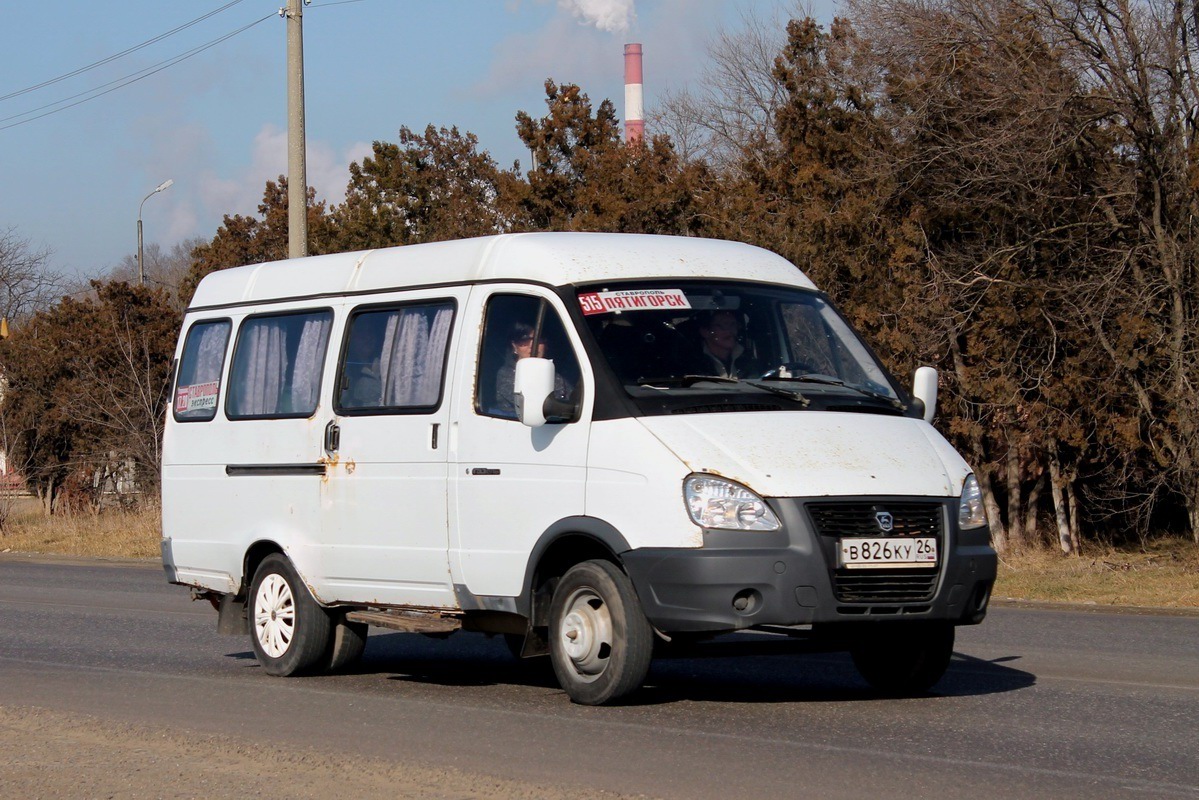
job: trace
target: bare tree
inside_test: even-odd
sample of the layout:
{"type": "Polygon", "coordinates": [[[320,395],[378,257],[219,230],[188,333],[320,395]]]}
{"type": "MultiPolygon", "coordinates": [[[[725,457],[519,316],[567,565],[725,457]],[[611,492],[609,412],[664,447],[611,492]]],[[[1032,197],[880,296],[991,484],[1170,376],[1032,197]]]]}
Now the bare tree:
{"type": "MultiPolygon", "coordinates": [[[[180,311],[185,306],[187,298],[180,299],[180,287],[194,264],[193,252],[197,247],[207,244],[208,240],[201,237],[192,237],[176,243],[165,250],[157,243],[148,243],[143,249],[147,285],[165,290],[170,298],[172,306],[180,311]]],[[[138,281],[139,274],[136,254],[128,254],[108,273],[105,279],[133,283],[138,281]]]]}
{"type": "MultiPolygon", "coordinates": [[[[721,168],[734,168],[754,144],[773,141],[775,113],[785,98],[783,90],[773,76],[775,61],[786,41],[785,22],[776,15],[767,17],[754,10],[743,12],[741,29],[722,33],[709,45],[708,52],[711,64],[705,69],[698,89],[667,93],[660,106],[650,111],[653,128],[669,135],[682,158],[687,161],[702,160],[721,168]]],[[[793,8],[794,16],[809,16],[797,2],[793,8]]]]}
{"type": "Polygon", "coordinates": [[[1111,177],[1110,197],[1100,208],[1120,234],[1120,247],[1106,253],[1109,270],[1081,310],[1103,354],[1130,396],[1129,415],[1137,420],[1139,438],[1159,467],[1157,489],[1183,500],[1193,538],[1199,542],[1199,234],[1194,223],[1199,210],[1196,127],[1199,120],[1199,83],[1194,70],[1197,54],[1195,5],[1167,0],[1028,0],[1031,8],[1040,13],[1059,47],[1068,52],[1089,91],[1101,102],[1106,121],[1113,129],[1123,168],[1111,177]]]}
{"type": "Polygon", "coordinates": [[[904,147],[891,154],[900,188],[922,206],[932,283],[939,297],[949,298],[945,345],[952,358],[950,397],[958,398],[958,424],[972,430],[975,456],[1002,485],[982,475],[988,491],[1007,495],[1006,533],[1017,543],[1032,541],[1027,507],[1048,469],[1059,544],[1073,550],[1078,538],[1077,482],[1081,467],[1088,469],[1095,514],[1118,514],[1143,526],[1163,500],[1186,506],[1191,532],[1199,541],[1199,242],[1193,225],[1197,208],[1195,34],[1194,7],[1165,0],[855,0],[850,9],[870,36],[875,58],[887,71],[890,119],[904,147]]]}
{"type": "Polygon", "coordinates": [[[46,249],[35,249],[28,239],[20,237],[13,228],[0,230],[0,315],[11,323],[22,320],[51,301],[62,286],[62,277],[49,267],[50,252],[46,249]]]}
{"type": "MultiPolygon", "coordinates": [[[[28,239],[20,237],[13,227],[0,231],[0,318],[14,331],[33,314],[50,303],[63,286],[63,279],[49,267],[50,250],[34,248],[28,239]]],[[[3,472],[4,476],[25,474],[20,454],[15,452],[19,425],[14,424],[7,397],[9,390],[8,379],[0,362],[0,456],[3,460],[3,472]]],[[[11,509],[12,497],[6,490],[0,490],[0,529],[2,529],[11,509]]]]}

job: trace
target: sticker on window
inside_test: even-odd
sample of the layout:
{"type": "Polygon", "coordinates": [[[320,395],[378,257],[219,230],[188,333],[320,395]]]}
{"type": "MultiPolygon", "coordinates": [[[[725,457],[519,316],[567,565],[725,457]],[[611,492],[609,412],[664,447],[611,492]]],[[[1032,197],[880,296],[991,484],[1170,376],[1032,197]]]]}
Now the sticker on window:
{"type": "Polygon", "coordinates": [[[579,299],[584,315],[635,310],[687,309],[691,307],[684,292],[678,289],[640,289],[636,290],[609,291],[580,294],[579,299]]]}
{"type": "Polygon", "coordinates": [[[179,387],[176,396],[176,413],[183,413],[215,409],[219,392],[219,381],[179,387]]]}

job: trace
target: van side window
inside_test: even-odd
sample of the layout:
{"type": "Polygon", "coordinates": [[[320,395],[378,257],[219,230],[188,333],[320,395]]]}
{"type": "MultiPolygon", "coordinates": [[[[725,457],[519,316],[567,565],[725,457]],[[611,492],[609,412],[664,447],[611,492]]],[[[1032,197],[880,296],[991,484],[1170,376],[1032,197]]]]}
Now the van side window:
{"type": "Polygon", "coordinates": [[[177,421],[209,421],[215,417],[225,354],[232,323],[226,319],[221,320],[196,322],[189,330],[181,358],[173,403],[174,417],[177,421]]]}
{"type": "Polygon", "coordinates": [[[226,408],[227,416],[232,419],[308,417],[316,410],[321,376],[333,315],[331,309],[312,312],[292,313],[247,318],[241,326],[235,348],[226,408]]]}
{"type": "Polygon", "coordinates": [[[448,300],[393,308],[357,311],[350,319],[344,346],[335,407],[339,413],[357,414],[433,411],[440,405],[446,360],[455,304],[448,300]]]}
{"type": "Polygon", "coordinates": [[[554,361],[556,377],[556,395],[563,400],[572,400],[579,384],[580,368],[563,325],[557,313],[543,299],[522,295],[496,295],[488,300],[479,358],[475,396],[475,409],[480,415],[517,420],[513,393],[516,361],[533,355],[554,361]]]}

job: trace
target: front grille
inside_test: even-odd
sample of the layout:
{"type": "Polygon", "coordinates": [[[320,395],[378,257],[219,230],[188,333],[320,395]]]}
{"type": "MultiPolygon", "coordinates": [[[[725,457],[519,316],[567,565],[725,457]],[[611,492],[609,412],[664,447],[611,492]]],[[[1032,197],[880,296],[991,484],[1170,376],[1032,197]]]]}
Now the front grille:
{"type": "Polygon", "coordinates": [[[935,593],[940,570],[923,568],[836,569],[836,540],[841,538],[864,537],[902,537],[931,536],[937,539],[941,564],[946,557],[946,538],[943,534],[943,508],[941,503],[885,501],[873,502],[820,502],[807,504],[807,509],[819,534],[826,539],[825,551],[829,561],[834,594],[839,603],[908,603],[929,601],[935,593]],[[885,532],[879,520],[880,515],[890,515],[891,530],[885,532]]]}
{"type": "Polygon", "coordinates": [[[937,503],[892,502],[881,501],[872,503],[809,503],[807,507],[819,533],[824,536],[835,537],[925,536],[936,536],[940,541],[942,528],[942,505],[937,503]],[[892,527],[889,532],[883,532],[877,516],[881,513],[891,514],[892,527]]]}
{"type": "Polygon", "coordinates": [[[937,570],[891,570],[874,571],[846,570],[835,572],[833,578],[835,596],[839,602],[864,602],[875,603],[898,602],[918,602],[931,599],[937,583],[937,570]]]}

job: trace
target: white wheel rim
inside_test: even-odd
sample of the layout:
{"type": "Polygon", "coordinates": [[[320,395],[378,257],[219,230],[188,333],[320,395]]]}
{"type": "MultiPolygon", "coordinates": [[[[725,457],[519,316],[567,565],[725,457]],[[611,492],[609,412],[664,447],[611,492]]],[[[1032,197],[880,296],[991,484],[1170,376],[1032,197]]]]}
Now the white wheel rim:
{"type": "Polygon", "coordinates": [[[255,617],[255,631],[258,642],[266,654],[273,658],[278,658],[286,652],[293,640],[295,629],[295,606],[292,591],[288,583],[282,576],[273,573],[265,577],[259,587],[254,603],[255,617]]]}
{"type": "Polygon", "coordinates": [[[606,669],[613,645],[613,629],[611,617],[606,604],[591,588],[580,588],[572,594],[566,604],[566,609],[558,633],[561,645],[580,679],[589,682],[596,680],[606,669]]]}

